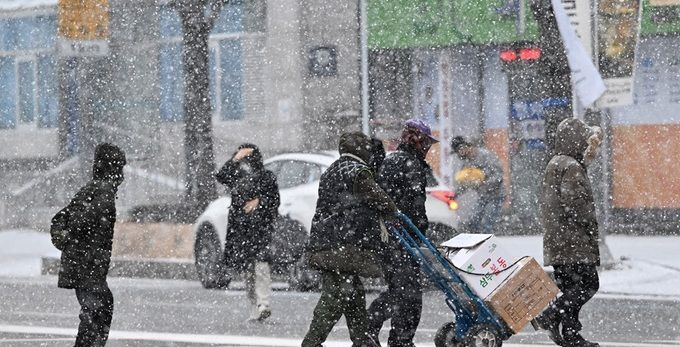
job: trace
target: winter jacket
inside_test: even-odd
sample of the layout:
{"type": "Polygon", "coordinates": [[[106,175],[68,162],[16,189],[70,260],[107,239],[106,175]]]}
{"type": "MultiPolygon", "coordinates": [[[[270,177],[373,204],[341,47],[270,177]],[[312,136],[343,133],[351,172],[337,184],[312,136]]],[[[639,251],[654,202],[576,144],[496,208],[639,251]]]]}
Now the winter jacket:
{"type": "Polygon", "coordinates": [[[591,129],[583,122],[574,118],[569,118],[558,125],[556,134],[555,151],[556,155],[552,157],[546,168],[542,186],[542,219],[545,230],[544,239],[544,257],[546,265],[599,264],[600,260],[598,245],[598,225],[596,217],[594,199],[583,158],[584,151],[588,147],[587,140],[591,133],[591,129]]]}
{"type": "Polygon", "coordinates": [[[371,155],[369,151],[354,150],[353,146],[349,146],[344,142],[357,143],[370,141],[362,135],[353,133],[342,135],[340,145],[341,157],[337,160],[322,174],[319,185],[319,196],[310,232],[310,239],[307,249],[309,258],[323,253],[324,262],[331,266],[323,266],[324,270],[331,267],[335,270],[355,269],[365,264],[352,264],[346,268],[339,265],[356,261],[363,262],[375,258],[374,266],[379,275],[377,258],[379,251],[383,248],[380,236],[380,218],[388,218],[396,213],[396,206],[373,179],[373,172],[367,163],[371,155]],[[353,140],[351,134],[358,138],[353,140]]]}
{"type": "Polygon", "coordinates": [[[275,175],[264,168],[259,150],[253,144],[247,147],[255,149],[249,156],[237,161],[229,159],[216,175],[217,180],[226,186],[231,195],[231,205],[229,210],[224,255],[224,261],[228,266],[242,271],[253,261],[270,261],[268,250],[273,231],[273,223],[277,215],[280,202],[279,191],[275,175]],[[258,207],[250,213],[246,213],[244,207],[247,202],[256,198],[260,199],[258,207]]]}
{"type": "Polygon", "coordinates": [[[378,178],[378,183],[395,203],[400,211],[412,220],[422,233],[426,233],[428,226],[428,220],[425,207],[427,179],[431,175],[431,168],[412,146],[405,144],[400,144],[397,151],[388,155],[383,162],[378,178]]]}
{"type": "Polygon", "coordinates": [[[125,157],[122,151],[114,146],[106,144],[98,146],[95,152],[95,159],[93,171],[93,180],[80,189],[66,208],[68,215],[68,233],[66,245],[61,254],[61,266],[58,279],[58,286],[62,288],[83,288],[94,287],[106,281],[110,263],[116,211],[115,202],[117,189],[123,178],[122,170],[125,163],[125,157]]]}

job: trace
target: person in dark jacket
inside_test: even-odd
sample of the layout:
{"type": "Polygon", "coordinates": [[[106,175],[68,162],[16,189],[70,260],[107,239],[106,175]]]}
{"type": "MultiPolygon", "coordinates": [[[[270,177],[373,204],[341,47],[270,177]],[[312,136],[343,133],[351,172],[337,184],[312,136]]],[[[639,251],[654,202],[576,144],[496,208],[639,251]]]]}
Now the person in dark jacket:
{"type": "Polygon", "coordinates": [[[252,320],[263,321],[271,315],[270,301],[271,289],[271,274],[268,247],[272,237],[273,224],[278,212],[280,201],[279,191],[275,175],[264,168],[262,157],[257,146],[245,143],[239,146],[237,152],[223,166],[216,175],[216,179],[227,187],[231,197],[224,253],[224,262],[227,267],[240,272],[245,271],[247,295],[253,307],[252,320]]]}
{"type": "Polygon", "coordinates": [[[375,275],[380,276],[378,253],[382,247],[380,219],[394,219],[397,211],[395,204],[373,179],[373,172],[368,164],[371,160],[371,153],[374,149],[369,138],[361,133],[346,133],[341,136],[339,143],[340,158],[333,163],[322,175],[319,185],[319,195],[310,233],[310,239],[307,249],[310,266],[320,271],[322,280],[322,294],[314,310],[313,319],[302,343],[302,347],[316,347],[323,343],[341,316],[345,315],[350,336],[354,346],[375,346],[367,332],[367,315],[364,289],[359,275],[366,273],[366,269],[375,268],[375,275]],[[325,266],[313,261],[318,258],[326,259],[325,266]]]}
{"type": "Polygon", "coordinates": [[[68,215],[68,232],[65,246],[61,254],[61,266],[58,277],[58,288],[75,289],[76,298],[81,306],[79,327],[75,343],[75,347],[100,347],[106,345],[113,313],[113,297],[107,283],[107,278],[110,262],[116,212],[115,201],[118,187],[124,180],[123,168],[126,163],[125,155],[121,149],[108,143],[98,144],[95,150],[93,168],[93,179],[78,191],[65,210],[68,215]]]}
{"type": "MultiPolygon", "coordinates": [[[[369,333],[376,342],[384,321],[391,319],[391,328],[388,341],[388,346],[413,346],[413,339],[420,320],[422,305],[422,289],[419,264],[392,238],[383,255],[383,272],[388,288],[371,303],[369,309],[369,333]]],[[[427,233],[428,221],[425,208],[427,177],[431,176],[431,169],[425,161],[425,157],[431,146],[438,141],[432,135],[429,126],[421,120],[412,119],[405,122],[397,150],[386,157],[382,165],[378,179],[379,184],[397,205],[398,209],[413,221],[420,231],[427,233]]]]}
{"type": "Polygon", "coordinates": [[[599,345],[585,340],[579,333],[582,327],[579,318],[579,313],[584,304],[592,298],[599,288],[599,280],[596,267],[601,263],[598,245],[599,234],[593,195],[587,173],[587,162],[593,158],[601,140],[601,133],[598,127],[590,127],[577,118],[568,118],[560,123],[556,131],[555,154],[546,167],[542,187],[542,219],[545,230],[544,239],[544,253],[545,265],[553,265],[555,281],[563,294],[536,319],[540,326],[549,330],[552,338],[558,345],[570,347],[591,347],[599,345]]]}
{"type": "Polygon", "coordinates": [[[497,156],[487,149],[473,143],[460,136],[455,136],[451,142],[451,149],[463,162],[463,169],[459,172],[463,174],[467,170],[479,170],[482,176],[478,182],[467,183],[463,180],[459,180],[459,188],[456,193],[460,194],[472,189],[478,193],[478,201],[472,216],[463,226],[468,232],[494,234],[496,226],[501,216],[502,203],[504,198],[503,187],[503,170],[500,161],[497,156]]]}

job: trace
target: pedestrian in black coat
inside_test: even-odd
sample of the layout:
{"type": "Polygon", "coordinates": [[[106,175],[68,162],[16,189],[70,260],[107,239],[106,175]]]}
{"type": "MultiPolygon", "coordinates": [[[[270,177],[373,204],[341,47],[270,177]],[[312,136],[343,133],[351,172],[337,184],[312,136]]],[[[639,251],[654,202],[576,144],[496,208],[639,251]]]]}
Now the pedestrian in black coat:
{"type": "Polygon", "coordinates": [[[316,347],[322,344],[340,318],[344,315],[354,347],[375,347],[367,331],[368,326],[364,288],[360,276],[376,277],[380,275],[380,271],[378,254],[382,248],[380,219],[395,219],[397,209],[394,203],[373,179],[374,175],[370,165],[373,156],[380,152],[375,143],[362,133],[343,133],[339,142],[340,157],[322,174],[319,185],[319,195],[310,232],[310,239],[307,249],[308,262],[312,268],[319,270],[322,278],[322,294],[316,306],[310,327],[302,342],[301,347],[316,347]]]}
{"type": "MultiPolygon", "coordinates": [[[[391,328],[388,341],[388,346],[413,346],[413,338],[419,323],[422,307],[422,289],[419,266],[415,259],[402,248],[395,239],[391,239],[383,254],[383,272],[388,288],[375,299],[368,308],[369,320],[369,333],[376,342],[384,321],[391,319],[391,328]]],[[[431,169],[425,161],[425,157],[432,144],[438,141],[432,137],[430,127],[421,120],[412,119],[405,122],[400,142],[396,152],[391,153],[384,159],[378,178],[378,183],[395,203],[400,211],[410,218],[420,231],[426,233],[429,225],[425,207],[427,179],[431,174],[431,169]]]]}
{"type": "Polygon", "coordinates": [[[118,186],[124,181],[123,168],[126,163],[125,155],[122,150],[111,144],[104,143],[96,146],[93,167],[93,179],[80,189],[62,213],[66,213],[68,230],[65,246],[61,255],[61,266],[58,279],[59,288],[75,289],[76,296],[81,306],[79,329],[75,344],[76,347],[104,346],[108,338],[113,311],[113,297],[106,280],[110,262],[116,211],[115,202],[118,186]]]}
{"type": "Polygon", "coordinates": [[[277,215],[280,202],[279,191],[275,176],[272,172],[265,169],[260,151],[255,145],[246,143],[239,146],[237,152],[227,161],[216,175],[216,179],[227,187],[231,197],[231,205],[229,211],[224,256],[224,261],[227,266],[237,271],[245,271],[247,275],[246,281],[248,297],[253,305],[252,319],[263,320],[271,316],[270,301],[271,290],[270,259],[268,247],[272,237],[274,221],[277,215]]]}

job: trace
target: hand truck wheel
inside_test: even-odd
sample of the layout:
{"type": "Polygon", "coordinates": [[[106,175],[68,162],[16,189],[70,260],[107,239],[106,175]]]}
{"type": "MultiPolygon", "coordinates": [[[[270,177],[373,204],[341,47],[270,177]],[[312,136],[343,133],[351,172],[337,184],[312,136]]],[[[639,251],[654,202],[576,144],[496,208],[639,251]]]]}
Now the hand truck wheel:
{"type": "Polygon", "coordinates": [[[497,328],[489,324],[482,324],[471,327],[466,334],[463,343],[463,345],[467,347],[502,347],[502,339],[499,332],[497,328]]]}
{"type": "Polygon", "coordinates": [[[449,322],[440,327],[435,335],[434,341],[435,347],[462,347],[462,344],[456,338],[455,332],[456,328],[455,323],[449,322]]]}

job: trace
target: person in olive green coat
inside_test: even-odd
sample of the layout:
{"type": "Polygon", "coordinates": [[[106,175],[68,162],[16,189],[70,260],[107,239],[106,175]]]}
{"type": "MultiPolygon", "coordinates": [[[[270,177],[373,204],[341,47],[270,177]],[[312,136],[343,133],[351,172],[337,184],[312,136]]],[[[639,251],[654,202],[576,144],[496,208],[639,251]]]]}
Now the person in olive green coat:
{"type": "Polygon", "coordinates": [[[593,158],[601,140],[601,132],[598,127],[590,127],[577,118],[568,118],[560,123],[556,133],[555,154],[547,165],[542,185],[542,219],[545,230],[544,239],[544,264],[553,266],[555,279],[563,294],[536,320],[540,326],[549,330],[552,338],[558,345],[571,347],[580,346],[593,347],[599,344],[585,340],[579,333],[582,327],[579,318],[579,313],[583,305],[591,299],[599,288],[599,281],[596,267],[600,264],[598,224],[593,194],[587,174],[587,164],[593,158]]]}
{"type": "Polygon", "coordinates": [[[320,271],[322,282],[321,296],[314,310],[312,321],[302,343],[302,347],[316,347],[323,343],[341,316],[345,315],[350,337],[354,347],[373,347],[377,346],[368,333],[368,321],[364,288],[359,276],[377,276],[381,275],[378,255],[382,249],[380,220],[396,216],[397,208],[395,204],[373,179],[374,172],[370,165],[372,157],[379,152],[369,138],[361,133],[344,133],[339,140],[340,157],[322,174],[319,186],[319,196],[310,232],[310,238],[307,250],[307,259],[311,267],[320,271]]]}

